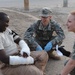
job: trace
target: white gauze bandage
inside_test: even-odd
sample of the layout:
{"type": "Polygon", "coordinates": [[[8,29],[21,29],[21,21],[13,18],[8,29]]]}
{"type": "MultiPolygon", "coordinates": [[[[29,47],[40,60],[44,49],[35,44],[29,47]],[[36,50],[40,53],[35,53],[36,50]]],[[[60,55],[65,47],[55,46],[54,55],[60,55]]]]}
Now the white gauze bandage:
{"type": "Polygon", "coordinates": [[[24,40],[20,40],[19,45],[21,48],[20,54],[23,55],[23,52],[27,53],[29,57],[30,55],[30,49],[24,40]]]}
{"type": "Polygon", "coordinates": [[[58,49],[58,45],[56,45],[56,51],[59,56],[63,56],[63,55],[58,49]]]}
{"type": "Polygon", "coordinates": [[[11,59],[9,61],[10,65],[15,65],[28,64],[33,64],[34,62],[34,58],[33,58],[30,56],[26,58],[18,56],[12,56],[8,57],[11,59]]]}

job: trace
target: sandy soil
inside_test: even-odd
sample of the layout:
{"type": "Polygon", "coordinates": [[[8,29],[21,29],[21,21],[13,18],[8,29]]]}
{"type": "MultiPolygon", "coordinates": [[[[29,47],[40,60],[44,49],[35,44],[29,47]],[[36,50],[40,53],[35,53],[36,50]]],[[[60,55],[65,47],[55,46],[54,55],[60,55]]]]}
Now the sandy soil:
{"type": "MultiPolygon", "coordinates": [[[[24,33],[29,26],[39,18],[38,16],[39,14],[40,9],[33,10],[27,11],[23,10],[23,9],[9,8],[5,9],[7,8],[3,9],[5,8],[0,8],[0,13],[2,11],[6,13],[10,16],[10,26],[9,27],[14,30],[23,38],[24,33]]],[[[59,22],[65,33],[66,38],[64,40],[62,45],[65,45],[65,49],[70,50],[72,50],[72,47],[75,35],[73,33],[69,33],[67,30],[66,26],[65,25],[66,19],[69,12],[70,11],[74,9],[75,8],[52,8],[51,11],[53,12],[52,17],[53,15],[53,19],[54,19],[58,22],[59,22]]],[[[47,64],[46,70],[45,70],[47,75],[56,75],[57,73],[61,73],[60,72],[64,66],[63,66],[66,59],[68,59],[68,58],[64,56],[60,58],[62,59],[58,61],[54,60],[49,60],[47,64]]]]}

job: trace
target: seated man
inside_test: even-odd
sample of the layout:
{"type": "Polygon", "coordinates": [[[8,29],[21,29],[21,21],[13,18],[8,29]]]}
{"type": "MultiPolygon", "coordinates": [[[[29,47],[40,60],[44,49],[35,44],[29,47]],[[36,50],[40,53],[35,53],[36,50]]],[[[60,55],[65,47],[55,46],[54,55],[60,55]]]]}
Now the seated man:
{"type": "Polygon", "coordinates": [[[30,49],[24,40],[21,39],[18,35],[19,34],[17,34],[12,30],[11,30],[8,28],[9,24],[9,17],[6,13],[2,12],[0,12],[0,61],[5,64],[4,68],[1,68],[2,74],[5,75],[43,75],[43,72],[45,68],[47,60],[48,60],[48,56],[46,52],[45,51],[39,52],[41,51],[34,51],[30,53],[30,49]],[[17,45],[19,45],[21,49],[19,52],[17,45]],[[28,65],[28,64],[32,64],[33,65],[28,65]]]}
{"type": "Polygon", "coordinates": [[[25,33],[24,38],[24,40],[26,40],[28,44],[31,49],[31,50],[40,51],[44,50],[48,53],[49,57],[54,59],[58,60],[61,58],[58,56],[53,55],[53,50],[54,52],[53,47],[57,46],[55,45],[60,45],[65,37],[64,34],[63,30],[61,28],[58,23],[52,20],[51,11],[47,8],[43,8],[40,15],[41,16],[41,20],[39,20],[30,26],[25,33]],[[56,35],[53,35],[55,31],[56,35]]]}

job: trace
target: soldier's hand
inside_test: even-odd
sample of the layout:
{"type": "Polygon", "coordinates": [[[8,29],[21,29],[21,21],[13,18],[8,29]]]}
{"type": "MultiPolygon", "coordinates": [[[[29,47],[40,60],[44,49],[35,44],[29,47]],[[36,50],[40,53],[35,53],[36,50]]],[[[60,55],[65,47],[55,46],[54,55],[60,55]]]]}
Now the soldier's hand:
{"type": "Polygon", "coordinates": [[[48,42],[44,48],[44,50],[48,52],[49,51],[50,51],[52,47],[52,43],[50,42],[48,42]]]}
{"type": "Polygon", "coordinates": [[[41,46],[39,44],[36,48],[36,51],[42,51],[43,50],[41,46]]]}

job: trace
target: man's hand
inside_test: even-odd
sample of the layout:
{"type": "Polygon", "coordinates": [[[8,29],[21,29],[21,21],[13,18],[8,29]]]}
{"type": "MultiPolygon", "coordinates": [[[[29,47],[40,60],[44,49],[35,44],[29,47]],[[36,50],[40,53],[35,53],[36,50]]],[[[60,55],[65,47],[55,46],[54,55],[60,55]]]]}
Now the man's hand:
{"type": "Polygon", "coordinates": [[[48,42],[44,48],[45,51],[50,51],[52,47],[52,43],[50,42],[48,42]]]}
{"type": "Polygon", "coordinates": [[[21,55],[22,56],[26,58],[26,57],[30,56],[30,52],[28,51],[27,53],[26,49],[21,49],[20,53],[21,55]]]}
{"type": "Polygon", "coordinates": [[[27,58],[28,56],[28,54],[24,52],[23,53],[23,57],[27,58]]]}

